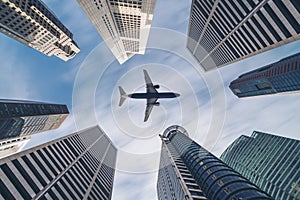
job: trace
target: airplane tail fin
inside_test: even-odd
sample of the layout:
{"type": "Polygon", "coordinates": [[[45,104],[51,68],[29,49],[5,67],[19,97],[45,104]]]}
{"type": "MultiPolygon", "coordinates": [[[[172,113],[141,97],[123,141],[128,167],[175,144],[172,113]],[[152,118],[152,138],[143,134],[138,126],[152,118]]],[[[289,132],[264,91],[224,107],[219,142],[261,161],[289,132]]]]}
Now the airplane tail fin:
{"type": "Polygon", "coordinates": [[[125,101],[127,96],[124,90],[120,85],[119,87],[120,97],[119,106],[122,106],[125,101]]]}

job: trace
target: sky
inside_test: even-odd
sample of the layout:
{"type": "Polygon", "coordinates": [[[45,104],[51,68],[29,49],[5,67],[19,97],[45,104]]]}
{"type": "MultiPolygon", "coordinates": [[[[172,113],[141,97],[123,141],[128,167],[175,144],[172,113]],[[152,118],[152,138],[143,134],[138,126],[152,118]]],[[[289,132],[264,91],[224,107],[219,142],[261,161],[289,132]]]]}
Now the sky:
{"type": "Polygon", "coordinates": [[[15,99],[26,99],[46,102],[66,104],[71,113],[59,129],[34,135],[25,148],[29,148],[82,129],[97,124],[104,130],[118,148],[118,156],[116,173],[112,198],[117,200],[138,199],[156,199],[156,188],[157,174],[161,143],[158,134],[162,134],[167,127],[176,124],[183,126],[189,133],[190,137],[217,156],[221,155],[228,145],[241,135],[250,135],[255,130],[292,138],[299,139],[300,119],[300,94],[285,94],[239,99],[229,90],[228,85],[241,74],[274,62],[300,51],[300,40],[209,72],[203,72],[201,68],[185,48],[191,1],[173,0],[157,0],[156,6],[149,38],[145,55],[136,55],[122,65],[117,62],[75,0],[46,0],[47,5],[73,34],[74,39],[82,51],[67,63],[55,57],[48,57],[39,52],[11,39],[0,33],[0,58],[1,62],[0,85],[0,98],[15,99]],[[127,93],[140,92],[145,91],[143,68],[147,70],[153,82],[161,86],[160,91],[172,91],[182,94],[178,99],[166,100],[158,100],[162,105],[153,109],[148,122],[143,122],[145,107],[145,101],[127,99],[122,107],[118,107],[119,97],[118,85],[121,85],[127,93]]]}

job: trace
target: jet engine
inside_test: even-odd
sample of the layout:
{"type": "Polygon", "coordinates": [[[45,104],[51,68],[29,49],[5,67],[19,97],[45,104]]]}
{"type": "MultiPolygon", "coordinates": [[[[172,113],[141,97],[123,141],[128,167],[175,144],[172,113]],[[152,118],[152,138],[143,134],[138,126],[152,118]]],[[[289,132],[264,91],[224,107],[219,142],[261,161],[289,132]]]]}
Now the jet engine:
{"type": "Polygon", "coordinates": [[[158,85],[154,85],[154,88],[159,89],[161,87],[158,85]]]}

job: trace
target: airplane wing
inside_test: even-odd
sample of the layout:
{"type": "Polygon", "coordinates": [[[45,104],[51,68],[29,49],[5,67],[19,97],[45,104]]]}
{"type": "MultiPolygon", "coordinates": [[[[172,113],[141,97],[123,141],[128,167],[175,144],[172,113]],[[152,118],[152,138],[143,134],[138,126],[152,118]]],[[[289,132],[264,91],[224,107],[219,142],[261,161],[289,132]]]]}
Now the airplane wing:
{"type": "Polygon", "coordinates": [[[147,99],[147,103],[145,113],[144,121],[145,123],[148,119],[153,108],[153,105],[152,104],[156,103],[157,99],[158,98],[150,98],[152,99],[147,99]]]}
{"type": "Polygon", "coordinates": [[[147,92],[148,93],[158,93],[156,89],[155,89],[153,84],[151,80],[149,75],[146,70],[143,70],[146,84],[147,92]]]}

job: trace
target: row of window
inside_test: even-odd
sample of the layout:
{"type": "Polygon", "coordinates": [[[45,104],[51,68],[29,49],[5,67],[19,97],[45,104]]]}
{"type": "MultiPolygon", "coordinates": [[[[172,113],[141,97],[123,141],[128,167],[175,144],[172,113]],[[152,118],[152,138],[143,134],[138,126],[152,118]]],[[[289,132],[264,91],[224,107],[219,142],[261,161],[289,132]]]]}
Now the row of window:
{"type": "MultiPolygon", "coordinates": [[[[91,182],[100,163],[88,152],[83,155],[78,161],[74,162],[82,152],[86,149],[77,135],[73,135],[65,139],[60,140],[50,145],[30,153],[28,152],[19,158],[11,161],[14,167],[10,167],[11,163],[2,163],[0,167],[2,171],[8,179],[7,180],[13,184],[14,188],[9,188],[4,185],[9,184],[3,182],[4,179],[0,180],[1,194],[5,199],[15,199],[16,195],[20,194],[23,199],[31,199],[36,194],[40,192],[40,188],[45,188],[50,182],[55,181],[44,193],[40,198],[43,199],[50,195],[54,199],[64,198],[65,199],[82,199],[91,183],[91,182]],[[15,169],[22,175],[22,179],[16,177],[15,169]],[[58,180],[54,180],[62,173],[65,173],[58,180]],[[27,184],[19,182],[24,178],[27,184]],[[63,172],[64,168],[68,171],[63,172]]],[[[102,165],[97,176],[96,180],[93,185],[90,195],[97,199],[108,199],[111,193],[112,179],[104,180],[109,176],[113,176],[114,170],[111,169],[102,165]],[[104,176],[104,174],[108,174],[108,176],[104,176]]]]}

